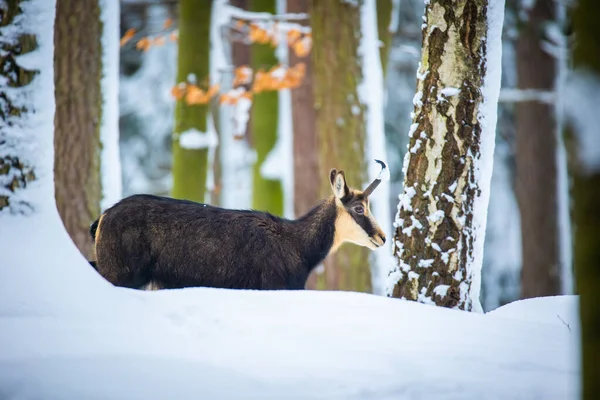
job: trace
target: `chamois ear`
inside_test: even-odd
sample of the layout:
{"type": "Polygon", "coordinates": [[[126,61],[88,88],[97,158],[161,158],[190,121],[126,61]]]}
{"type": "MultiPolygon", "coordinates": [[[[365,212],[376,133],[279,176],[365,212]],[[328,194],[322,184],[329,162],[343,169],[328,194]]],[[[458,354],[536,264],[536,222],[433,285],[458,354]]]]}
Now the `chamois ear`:
{"type": "Polygon", "coordinates": [[[332,169],[330,173],[330,181],[334,195],[338,198],[341,199],[348,195],[350,191],[345,179],[345,175],[343,171],[337,171],[336,169],[332,169]]]}

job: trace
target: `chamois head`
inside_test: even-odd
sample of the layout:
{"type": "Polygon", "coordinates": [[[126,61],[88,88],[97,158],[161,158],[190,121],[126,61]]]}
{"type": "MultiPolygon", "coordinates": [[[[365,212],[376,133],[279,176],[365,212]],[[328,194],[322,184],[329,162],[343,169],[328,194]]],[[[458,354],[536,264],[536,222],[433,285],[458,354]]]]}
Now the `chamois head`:
{"type": "Polygon", "coordinates": [[[330,182],[334,196],[336,206],[338,210],[335,225],[335,229],[334,250],[344,242],[350,242],[373,249],[383,246],[386,240],[386,236],[371,213],[370,209],[369,196],[378,185],[381,179],[376,179],[363,191],[351,189],[347,185],[344,172],[333,169],[330,172],[330,182]]]}

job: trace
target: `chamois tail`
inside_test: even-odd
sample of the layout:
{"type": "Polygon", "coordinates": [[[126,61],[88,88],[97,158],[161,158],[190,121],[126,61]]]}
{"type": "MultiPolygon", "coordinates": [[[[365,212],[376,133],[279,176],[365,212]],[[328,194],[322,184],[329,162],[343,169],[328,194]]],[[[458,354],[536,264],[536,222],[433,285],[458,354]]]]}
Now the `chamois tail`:
{"type": "Polygon", "coordinates": [[[99,224],[99,219],[96,219],[90,226],[90,230],[89,228],[90,235],[93,241],[95,242],[97,229],[99,224]]]}

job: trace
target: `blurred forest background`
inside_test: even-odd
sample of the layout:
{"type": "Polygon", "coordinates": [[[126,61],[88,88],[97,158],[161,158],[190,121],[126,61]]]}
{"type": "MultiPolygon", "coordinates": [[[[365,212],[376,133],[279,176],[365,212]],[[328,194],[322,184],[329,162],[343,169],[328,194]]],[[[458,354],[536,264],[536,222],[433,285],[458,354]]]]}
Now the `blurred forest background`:
{"type": "MultiPolygon", "coordinates": [[[[379,148],[364,128],[365,107],[357,96],[361,71],[354,71],[361,25],[358,8],[345,3],[302,0],[230,0],[240,10],[284,15],[274,18],[234,11],[224,18],[213,11],[217,2],[185,0],[122,0],[120,4],[119,141],[123,197],[136,193],[170,195],[235,208],[255,208],[292,218],[309,210],[329,189],[326,177],[330,167],[346,170],[351,186],[360,187],[368,181],[373,157],[389,161],[391,180],[385,203],[374,204],[376,214],[385,216],[389,234],[402,189],[402,165],[407,146],[421,48],[424,0],[377,1],[377,35],[384,81],[383,104],[384,143],[379,148]],[[271,43],[267,37],[272,28],[284,30],[287,43],[271,43]],[[341,118],[336,107],[345,102],[353,104],[341,118]],[[230,97],[216,101],[213,92],[219,89],[230,97]],[[322,42],[313,41],[312,32],[319,30],[322,42]],[[339,101],[322,101],[328,96],[339,101]],[[302,15],[312,10],[310,18],[302,15]]],[[[567,18],[570,2],[550,0],[525,1],[507,0],[503,32],[502,75],[494,164],[483,264],[481,301],[486,312],[516,299],[573,292],[566,151],[562,138],[564,127],[562,105],[556,93],[564,83],[569,35],[567,18]]],[[[383,279],[369,264],[385,263],[363,249],[347,247],[309,280],[308,288],[352,290],[382,293],[383,279]]],[[[77,245],[91,256],[84,238],[77,245]]],[[[69,229],[72,235],[83,225],[79,222],[69,229]]]]}

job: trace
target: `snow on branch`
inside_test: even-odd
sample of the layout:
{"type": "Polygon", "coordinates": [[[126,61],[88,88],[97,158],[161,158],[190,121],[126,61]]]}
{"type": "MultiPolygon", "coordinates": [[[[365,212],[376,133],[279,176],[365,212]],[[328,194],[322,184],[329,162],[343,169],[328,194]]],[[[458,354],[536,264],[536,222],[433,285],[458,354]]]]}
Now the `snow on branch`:
{"type": "Polygon", "coordinates": [[[499,102],[511,103],[512,102],[523,102],[536,101],[541,103],[554,104],[556,97],[554,91],[548,91],[536,89],[503,88],[500,92],[499,98],[499,102]]]}

